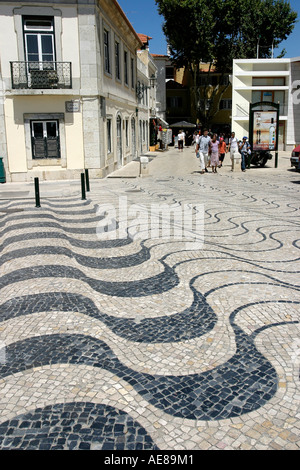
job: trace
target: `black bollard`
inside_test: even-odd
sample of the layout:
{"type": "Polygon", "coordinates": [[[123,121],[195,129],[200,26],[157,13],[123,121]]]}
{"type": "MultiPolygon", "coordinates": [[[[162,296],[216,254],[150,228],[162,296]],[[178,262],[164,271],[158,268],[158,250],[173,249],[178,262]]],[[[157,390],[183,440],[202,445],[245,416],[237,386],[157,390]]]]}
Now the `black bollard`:
{"type": "Polygon", "coordinates": [[[37,177],[34,178],[35,190],[35,195],[36,207],[41,207],[40,204],[40,200],[39,183],[39,178],[37,177]]]}
{"type": "Polygon", "coordinates": [[[84,173],[81,173],[81,188],[82,196],[82,200],[86,200],[85,182],[85,177],[84,173]]]}
{"type": "Polygon", "coordinates": [[[86,191],[89,192],[90,190],[89,178],[89,174],[88,169],[85,169],[85,173],[86,187],[86,191]]]}

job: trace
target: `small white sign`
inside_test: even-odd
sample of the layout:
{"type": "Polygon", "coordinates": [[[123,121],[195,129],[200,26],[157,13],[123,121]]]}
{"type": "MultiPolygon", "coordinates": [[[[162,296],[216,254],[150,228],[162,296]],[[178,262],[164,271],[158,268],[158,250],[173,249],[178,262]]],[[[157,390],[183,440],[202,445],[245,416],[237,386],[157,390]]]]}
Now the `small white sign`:
{"type": "Polygon", "coordinates": [[[74,113],[75,112],[80,112],[80,101],[78,100],[74,100],[70,101],[66,101],[65,106],[66,104],[66,112],[74,113]]]}

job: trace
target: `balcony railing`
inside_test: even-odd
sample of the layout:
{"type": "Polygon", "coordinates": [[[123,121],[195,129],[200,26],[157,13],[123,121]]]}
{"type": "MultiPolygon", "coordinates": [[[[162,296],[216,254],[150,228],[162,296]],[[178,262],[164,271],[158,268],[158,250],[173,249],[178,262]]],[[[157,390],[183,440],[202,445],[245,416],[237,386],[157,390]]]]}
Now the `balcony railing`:
{"type": "Polygon", "coordinates": [[[249,110],[244,109],[241,105],[237,104],[236,105],[236,116],[239,117],[248,117],[249,115],[249,110]]]}
{"type": "Polygon", "coordinates": [[[72,67],[70,62],[10,62],[11,67],[12,89],[68,89],[72,88],[72,67]]]}

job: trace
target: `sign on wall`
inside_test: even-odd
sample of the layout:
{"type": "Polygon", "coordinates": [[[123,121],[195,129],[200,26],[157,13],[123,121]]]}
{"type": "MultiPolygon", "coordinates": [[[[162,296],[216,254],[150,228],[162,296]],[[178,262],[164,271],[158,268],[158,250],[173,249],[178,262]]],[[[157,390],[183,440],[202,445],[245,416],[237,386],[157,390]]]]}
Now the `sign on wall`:
{"type": "Polygon", "coordinates": [[[253,151],[278,151],[279,120],[279,104],[268,102],[261,102],[259,103],[250,104],[249,140],[253,151]]]}
{"type": "Polygon", "coordinates": [[[65,106],[66,112],[72,113],[76,112],[80,112],[80,100],[73,100],[71,101],[67,101],[65,102],[65,106]]]}

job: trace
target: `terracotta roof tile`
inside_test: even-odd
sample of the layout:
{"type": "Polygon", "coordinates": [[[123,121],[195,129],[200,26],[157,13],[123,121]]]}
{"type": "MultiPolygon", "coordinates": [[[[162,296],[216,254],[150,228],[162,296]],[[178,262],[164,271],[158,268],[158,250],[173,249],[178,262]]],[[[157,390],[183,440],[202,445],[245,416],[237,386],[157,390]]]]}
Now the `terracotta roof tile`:
{"type": "Polygon", "coordinates": [[[153,38],[149,36],[144,34],[139,34],[138,32],[138,36],[142,42],[144,44],[149,43],[147,42],[153,38]]]}

